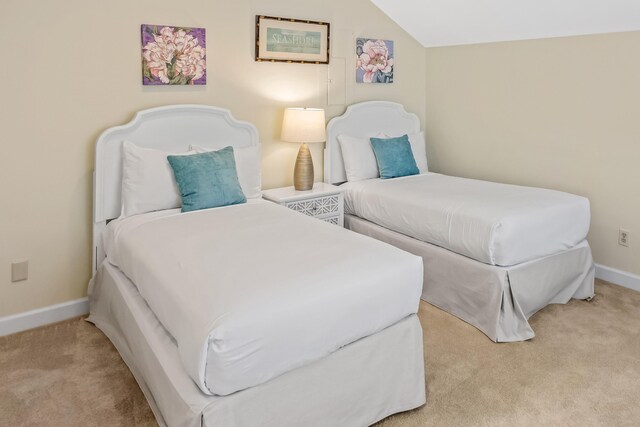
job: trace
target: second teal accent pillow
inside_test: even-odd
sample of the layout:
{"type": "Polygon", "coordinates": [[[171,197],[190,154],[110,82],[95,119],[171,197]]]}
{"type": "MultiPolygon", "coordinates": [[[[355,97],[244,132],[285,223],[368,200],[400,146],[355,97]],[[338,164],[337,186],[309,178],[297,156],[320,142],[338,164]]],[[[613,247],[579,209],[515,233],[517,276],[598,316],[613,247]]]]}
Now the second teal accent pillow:
{"type": "Polygon", "coordinates": [[[239,183],[234,155],[232,146],[228,146],[221,150],[191,155],[167,156],[168,161],[172,168],[182,197],[182,212],[184,212],[243,203],[247,201],[239,183]]]}
{"type": "Polygon", "coordinates": [[[371,143],[378,165],[381,179],[393,178],[418,174],[419,170],[412,152],[410,143],[407,134],[400,137],[390,138],[370,138],[371,143]]]}

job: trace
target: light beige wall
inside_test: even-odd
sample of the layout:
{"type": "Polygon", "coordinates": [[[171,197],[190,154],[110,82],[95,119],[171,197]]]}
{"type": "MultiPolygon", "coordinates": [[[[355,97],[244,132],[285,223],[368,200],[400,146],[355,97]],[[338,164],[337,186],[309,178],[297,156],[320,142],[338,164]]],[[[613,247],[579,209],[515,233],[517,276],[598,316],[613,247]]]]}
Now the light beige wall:
{"type": "Polygon", "coordinates": [[[640,274],[640,130],[640,32],[625,33],[426,49],[426,128],[430,166],[436,171],[449,174],[563,190],[590,197],[592,211],[592,222],[589,238],[596,262],[633,273],[640,274]],[[631,248],[625,248],[617,244],[618,229],[621,225],[631,231],[631,248]]]}
{"type": "MultiPolygon", "coordinates": [[[[0,316],[83,297],[90,276],[92,171],[95,139],[105,128],[129,121],[137,110],[171,103],[201,103],[229,108],[237,118],[252,122],[258,127],[263,145],[263,181],[266,188],[290,184],[297,146],[278,141],[284,106],[327,107],[328,117],[343,113],[345,106],[327,106],[327,65],[255,63],[253,57],[255,13],[327,21],[331,22],[333,55],[346,58],[349,79],[344,89],[346,103],[372,99],[386,99],[404,103],[407,109],[424,117],[424,49],[367,0],[309,2],[296,0],[256,0],[175,2],[163,0],[66,1],[3,0],[0,18],[0,50],[4,58],[0,73],[0,129],[2,133],[2,155],[0,159],[1,212],[0,227],[0,316]],[[140,67],[140,27],[142,23],[196,26],[207,28],[208,66],[206,87],[142,87],[140,67]],[[385,86],[355,85],[352,71],[354,40],[356,36],[388,38],[395,40],[396,82],[385,86]],[[29,259],[30,276],[27,282],[10,283],[10,262],[23,258],[29,259]]],[[[322,143],[312,147],[317,179],[322,179],[322,143]]]]}

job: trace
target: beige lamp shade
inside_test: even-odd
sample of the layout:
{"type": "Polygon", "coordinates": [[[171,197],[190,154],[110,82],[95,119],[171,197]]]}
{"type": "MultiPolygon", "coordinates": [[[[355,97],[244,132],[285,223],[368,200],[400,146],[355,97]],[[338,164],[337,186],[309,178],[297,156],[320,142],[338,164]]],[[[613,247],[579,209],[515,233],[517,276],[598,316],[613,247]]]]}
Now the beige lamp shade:
{"type": "Polygon", "coordinates": [[[325,113],[323,109],[300,108],[285,108],[281,137],[282,140],[287,142],[310,143],[324,142],[326,140],[325,125],[325,113]]]}
{"type": "Polygon", "coordinates": [[[289,142],[302,143],[296,161],[294,171],[294,188],[299,191],[307,191],[313,189],[314,178],[314,174],[312,158],[307,143],[323,142],[326,140],[325,125],[325,114],[323,109],[297,108],[286,108],[284,115],[281,137],[283,141],[289,142]]]}

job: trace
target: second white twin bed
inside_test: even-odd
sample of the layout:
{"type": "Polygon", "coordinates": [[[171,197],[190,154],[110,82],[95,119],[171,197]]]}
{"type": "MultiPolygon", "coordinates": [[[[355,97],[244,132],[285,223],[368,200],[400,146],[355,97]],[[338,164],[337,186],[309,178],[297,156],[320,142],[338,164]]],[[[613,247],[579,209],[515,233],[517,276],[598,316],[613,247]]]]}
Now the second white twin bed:
{"type": "Polygon", "coordinates": [[[345,211],[345,226],[352,230],[391,244],[422,257],[425,268],[422,298],[477,327],[494,341],[504,342],[530,339],[535,335],[527,319],[550,303],[565,303],[572,298],[585,299],[592,297],[594,289],[594,265],[586,238],[590,222],[589,200],[584,197],[552,190],[495,183],[436,174],[427,172],[423,137],[418,117],[405,111],[402,105],[384,101],[372,101],[349,106],[343,115],[334,118],[328,123],[325,157],[325,181],[344,187],[345,211]],[[376,158],[368,141],[372,138],[399,136],[407,134],[417,165],[417,174],[389,179],[378,178],[376,158]]]}

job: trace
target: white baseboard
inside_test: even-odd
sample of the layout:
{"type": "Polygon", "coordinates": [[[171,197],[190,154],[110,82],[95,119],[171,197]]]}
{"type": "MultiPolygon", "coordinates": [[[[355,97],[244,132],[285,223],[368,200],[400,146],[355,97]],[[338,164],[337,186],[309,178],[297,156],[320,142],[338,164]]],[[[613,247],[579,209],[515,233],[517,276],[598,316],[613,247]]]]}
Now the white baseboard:
{"type": "Polygon", "coordinates": [[[76,317],[89,313],[89,305],[87,297],[71,301],[4,317],[0,317],[0,336],[3,336],[19,332],[76,317]]]}
{"type": "Polygon", "coordinates": [[[595,272],[596,278],[621,286],[634,290],[640,291],[640,276],[627,272],[613,268],[598,264],[596,264],[596,270],[595,272]]]}

